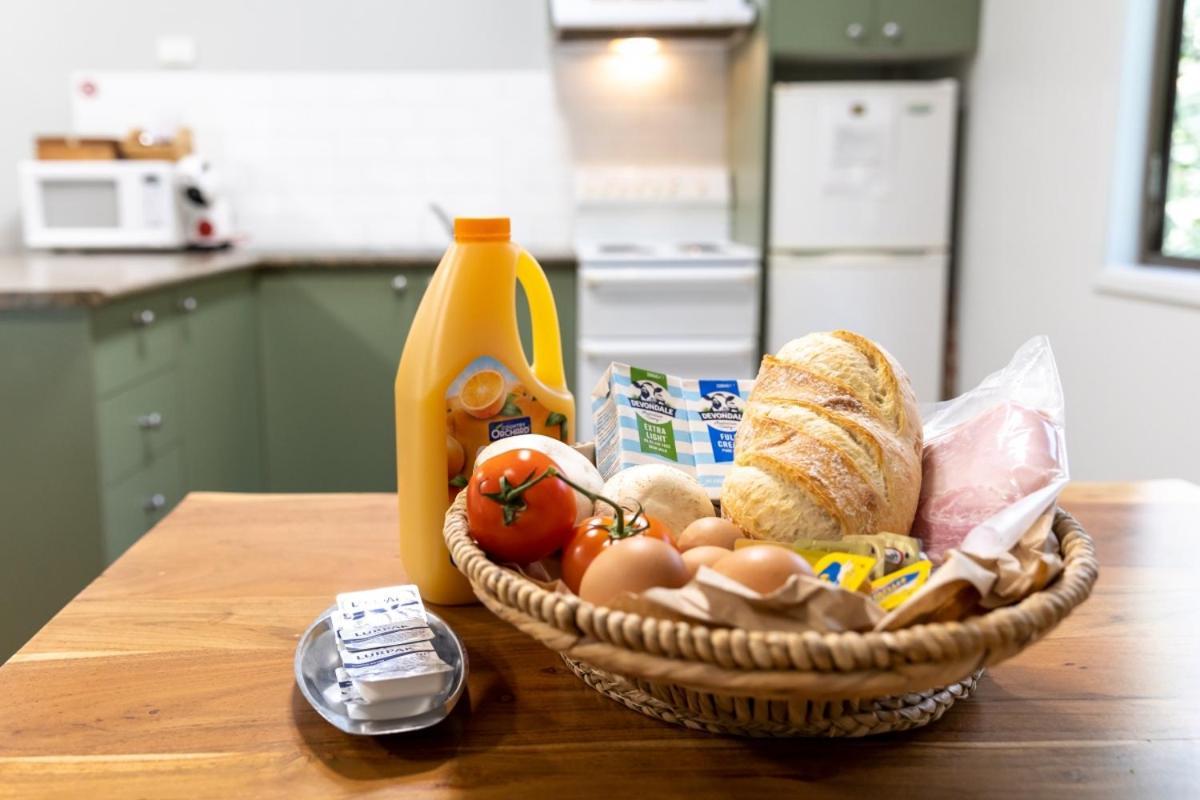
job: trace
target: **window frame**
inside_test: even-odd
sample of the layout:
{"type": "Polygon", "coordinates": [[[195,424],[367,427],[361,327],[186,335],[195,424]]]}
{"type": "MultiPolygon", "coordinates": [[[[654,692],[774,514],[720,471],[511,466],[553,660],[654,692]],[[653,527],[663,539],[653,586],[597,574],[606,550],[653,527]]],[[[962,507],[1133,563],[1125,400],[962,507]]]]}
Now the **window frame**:
{"type": "Polygon", "coordinates": [[[1193,258],[1169,255],[1161,252],[1166,216],[1165,211],[1167,176],[1174,119],[1175,91],[1182,35],[1185,0],[1160,0],[1156,23],[1155,60],[1149,107],[1150,114],[1143,184],[1143,210],[1141,224],[1139,263],[1160,266],[1170,266],[1200,269],[1200,256],[1193,258]]]}

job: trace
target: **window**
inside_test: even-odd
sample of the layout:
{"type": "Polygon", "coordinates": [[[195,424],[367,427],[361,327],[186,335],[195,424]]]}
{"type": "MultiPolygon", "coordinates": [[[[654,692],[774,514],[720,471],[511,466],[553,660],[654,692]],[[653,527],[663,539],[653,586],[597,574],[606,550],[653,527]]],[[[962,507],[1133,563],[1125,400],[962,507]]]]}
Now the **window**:
{"type": "Polygon", "coordinates": [[[1152,124],[1148,164],[1144,261],[1200,267],[1200,0],[1162,0],[1159,41],[1160,64],[1156,78],[1158,82],[1152,109],[1152,124]]]}

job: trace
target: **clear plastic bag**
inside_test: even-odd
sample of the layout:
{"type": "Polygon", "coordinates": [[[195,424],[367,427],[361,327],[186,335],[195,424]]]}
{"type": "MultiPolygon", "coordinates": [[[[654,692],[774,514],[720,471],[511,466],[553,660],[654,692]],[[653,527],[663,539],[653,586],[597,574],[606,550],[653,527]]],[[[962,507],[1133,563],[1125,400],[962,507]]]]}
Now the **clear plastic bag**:
{"type": "MultiPolygon", "coordinates": [[[[974,529],[1028,497],[1037,508],[1011,510],[1004,518],[1024,518],[1022,511],[1038,514],[1057,497],[1057,490],[1042,492],[1052,486],[1062,487],[1069,475],[1065,439],[1063,391],[1048,339],[1039,335],[1021,346],[1006,367],[988,376],[978,386],[956,398],[933,405],[925,413],[922,492],[912,534],[921,538],[930,559],[939,564],[950,549],[960,547],[974,529]]],[[[1013,530],[1014,541],[1024,531],[1013,530]]]]}

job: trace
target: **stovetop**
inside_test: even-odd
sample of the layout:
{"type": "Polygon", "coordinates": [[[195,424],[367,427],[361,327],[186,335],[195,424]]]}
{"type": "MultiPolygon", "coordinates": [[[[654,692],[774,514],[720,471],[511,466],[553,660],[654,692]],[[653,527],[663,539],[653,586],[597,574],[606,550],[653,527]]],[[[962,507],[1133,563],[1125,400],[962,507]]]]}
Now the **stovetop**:
{"type": "Polygon", "coordinates": [[[606,241],[577,243],[576,248],[578,258],[581,264],[611,263],[634,264],[669,263],[737,263],[758,262],[760,255],[760,250],[739,243],[724,241],[656,242],[628,242],[606,241]]]}

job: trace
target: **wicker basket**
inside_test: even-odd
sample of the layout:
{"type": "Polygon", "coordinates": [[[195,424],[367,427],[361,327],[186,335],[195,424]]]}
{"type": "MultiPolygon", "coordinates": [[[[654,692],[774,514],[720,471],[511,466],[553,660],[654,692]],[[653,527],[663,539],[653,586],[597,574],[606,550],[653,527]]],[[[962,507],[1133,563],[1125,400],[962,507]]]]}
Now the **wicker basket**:
{"type": "Polygon", "coordinates": [[[1048,587],[1017,604],[960,622],[929,624],[891,632],[825,634],[748,631],[655,619],[596,606],[573,596],[549,592],[511,570],[494,565],[469,536],[463,492],[447,513],[444,535],[455,565],[467,576],[478,599],[494,613],[561,655],[569,667],[592,688],[632,709],[660,720],[708,732],[755,736],[862,736],[920,727],[939,718],[955,701],[970,696],[984,668],[1009,658],[1049,632],[1091,593],[1098,571],[1092,540],[1066,511],[1058,511],[1053,525],[1065,560],[1063,573],[1048,587]]]}

